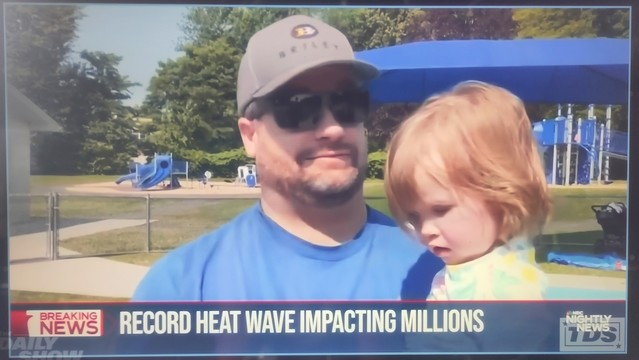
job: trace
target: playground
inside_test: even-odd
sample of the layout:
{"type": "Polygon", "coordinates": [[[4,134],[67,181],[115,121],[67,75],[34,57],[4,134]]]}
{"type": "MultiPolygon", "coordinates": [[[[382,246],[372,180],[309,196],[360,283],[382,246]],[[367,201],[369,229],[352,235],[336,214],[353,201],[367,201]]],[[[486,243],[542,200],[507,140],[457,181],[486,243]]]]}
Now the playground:
{"type": "MultiPolygon", "coordinates": [[[[260,190],[226,183],[228,188],[236,188],[238,193],[216,196],[213,189],[187,188],[163,191],[149,191],[151,222],[148,228],[145,223],[146,210],[139,191],[129,187],[125,192],[111,181],[55,187],[68,190],[60,194],[60,228],[59,259],[54,261],[44,258],[48,250],[45,232],[25,229],[24,234],[11,236],[11,289],[16,290],[79,294],[127,299],[150,265],[167,251],[218,227],[255,202],[260,190]],[[45,281],[41,273],[56,274],[59,281],[45,281]],[[83,275],[73,282],[65,281],[81,268],[83,275]],[[111,286],[98,286],[92,279],[102,279],[111,286]],[[160,197],[164,194],[176,194],[171,197],[160,197]],[[100,190],[90,194],[93,188],[100,190]],[[34,255],[39,255],[41,259],[34,259],[34,255]],[[150,245],[145,249],[148,240],[150,245]]],[[[615,182],[609,185],[597,184],[567,187],[554,185],[552,193],[558,207],[554,218],[544,231],[545,247],[539,247],[538,255],[544,258],[549,251],[566,251],[592,253],[592,242],[603,233],[587,203],[608,203],[621,198],[626,192],[626,182],[615,182]]],[[[549,275],[553,289],[550,298],[608,299],[625,297],[625,271],[597,270],[550,263],[541,258],[540,265],[549,275]]],[[[367,203],[383,211],[388,211],[381,181],[369,180],[365,186],[367,203]]],[[[39,209],[33,208],[35,215],[42,213],[39,209]]]]}
{"type": "Polygon", "coordinates": [[[154,187],[143,189],[137,189],[127,184],[116,185],[113,181],[74,185],[63,187],[64,191],[73,194],[101,194],[105,195],[109,194],[123,196],[137,196],[149,194],[155,197],[169,198],[170,197],[221,197],[244,196],[251,196],[259,197],[260,191],[259,186],[251,188],[244,184],[219,180],[212,180],[203,185],[201,181],[194,179],[178,178],[181,185],[179,188],[167,188],[163,186],[161,182],[154,187]]]}
{"type": "MultiPolygon", "coordinates": [[[[359,52],[356,56],[377,66],[382,73],[370,86],[372,100],[375,104],[418,102],[461,81],[471,79],[484,81],[505,87],[527,102],[558,104],[556,118],[534,119],[531,130],[538,142],[555,205],[553,217],[536,245],[537,261],[550,278],[553,289],[550,299],[622,299],[626,297],[626,272],[616,266],[617,257],[612,268],[590,268],[551,262],[552,256],[570,254],[596,255],[596,242],[608,235],[622,236],[615,231],[608,231],[593,206],[607,209],[608,204],[627,201],[627,182],[611,179],[610,159],[627,160],[628,133],[613,130],[611,107],[628,103],[628,41],[623,39],[570,39],[530,40],[427,41],[359,52]],[[573,113],[573,104],[590,104],[587,116],[580,118],[573,113]],[[605,118],[596,118],[594,109],[606,108],[605,118]],[[548,56],[561,53],[565,56],[548,56]]],[[[16,262],[11,264],[11,290],[81,293],[79,288],[92,288],[80,283],[76,288],[68,281],[37,283],[37,274],[56,273],[62,280],[78,269],[90,269],[96,280],[115,273],[123,286],[111,295],[126,298],[151,264],[165,252],[218,227],[249,206],[260,196],[259,179],[254,164],[238,166],[236,179],[216,179],[210,171],[193,176],[187,161],[159,153],[149,157],[149,161],[131,162],[128,173],[88,183],[68,183],[41,190],[59,195],[59,203],[48,206],[44,197],[32,200],[31,215],[40,222],[53,210],[59,211],[61,236],[56,248],[48,247],[51,243],[42,230],[12,235],[11,246],[16,262]],[[61,256],[57,261],[42,260],[56,251],[61,256]]],[[[370,180],[365,183],[365,195],[369,205],[388,213],[382,181],[370,180]]],[[[625,244],[625,214],[617,213],[624,220],[623,239],[625,244]]],[[[104,296],[109,294],[85,294],[104,296]]]]}
{"type": "MultiPolygon", "coordinates": [[[[156,194],[163,190],[171,190],[169,194],[159,196],[182,196],[191,195],[195,196],[208,195],[236,195],[259,194],[259,188],[256,165],[252,164],[241,165],[237,169],[237,175],[235,179],[213,179],[211,172],[207,170],[199,177],[189,176],[189,161],[173,159],[172,154],[155,154],[145,165],[132,159],[129,165],[129,173],[118,177],[114,183],[110,182],[87,184],[75,187],[69,187],[64,190],[79,193],[118,193],[133,192],[137,194],[151,193],[156,194]],[[130,181],[130,187],[126,186],[130,181]]],[[[141,155],[138,160],[145,157],[141,155]]]]}

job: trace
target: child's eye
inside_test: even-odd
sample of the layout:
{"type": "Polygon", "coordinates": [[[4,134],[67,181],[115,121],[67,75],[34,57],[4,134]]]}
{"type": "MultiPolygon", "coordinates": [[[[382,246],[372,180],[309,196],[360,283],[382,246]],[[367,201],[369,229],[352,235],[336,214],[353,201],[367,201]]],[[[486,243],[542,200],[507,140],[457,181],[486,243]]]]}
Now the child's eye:
{"type": "Polygon", "coordinates": [[[434,214],[438,216],[442,216],[446,214],[452,207],[451,205],[435,205],[437,206],[433,206],[432,210],[434,214]]]}

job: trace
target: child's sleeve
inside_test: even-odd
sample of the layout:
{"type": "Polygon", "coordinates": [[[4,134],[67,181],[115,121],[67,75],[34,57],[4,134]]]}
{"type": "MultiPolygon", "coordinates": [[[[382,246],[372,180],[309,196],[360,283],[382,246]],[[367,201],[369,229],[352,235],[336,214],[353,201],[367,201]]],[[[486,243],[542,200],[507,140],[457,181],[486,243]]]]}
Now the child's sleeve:
{"type": "Polygon", "coordinates": [[[427,298],[427,300],[449,300],[447,293],[446,285],[445,280],[445,268],[437,273],[434,277],[432,283],[430,293],[427,298]]]}

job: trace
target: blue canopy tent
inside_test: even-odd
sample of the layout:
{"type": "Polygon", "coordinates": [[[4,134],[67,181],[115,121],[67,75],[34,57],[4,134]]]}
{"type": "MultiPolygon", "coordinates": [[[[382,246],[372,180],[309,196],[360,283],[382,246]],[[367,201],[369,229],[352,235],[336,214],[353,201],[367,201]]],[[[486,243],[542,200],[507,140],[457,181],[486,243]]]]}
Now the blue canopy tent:
{"type": "Polygon", "coordinates": [[[421,102],[431,95],[448,89],[460,81],[469,80],[485,81],[507,88],[525,101],[549,103],[614,104],[624,104],[628,103],[630,44],[627,39],[613,39],[596,38],[592,39],[531,39],[509,40],[464,40],[424,41],[358,52],[356,58],[370,63],[380,68],[381,76],[370,83],[372,102],[388,103],[421,102]]]}

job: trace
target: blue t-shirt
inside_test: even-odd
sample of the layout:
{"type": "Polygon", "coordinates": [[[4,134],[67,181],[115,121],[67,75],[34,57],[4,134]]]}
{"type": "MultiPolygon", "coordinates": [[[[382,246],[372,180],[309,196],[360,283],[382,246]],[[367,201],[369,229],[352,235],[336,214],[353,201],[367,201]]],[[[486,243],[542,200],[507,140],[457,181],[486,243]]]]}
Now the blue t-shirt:
{"type": "Polygon", "coordinates": [[[432,278],[444,264],[422,246],[404,234],[389,217],[369,207],[367,211],[367,222],[354,239],[339,246],[327,247],[311,244],[289,233],[265,215],[258,203],[218,229],[174,250],[158,261],[149,271],[134,293],[133,300],[142,301],[245,300],[377,300],[423,299],[429,294],[432,278]]]}

